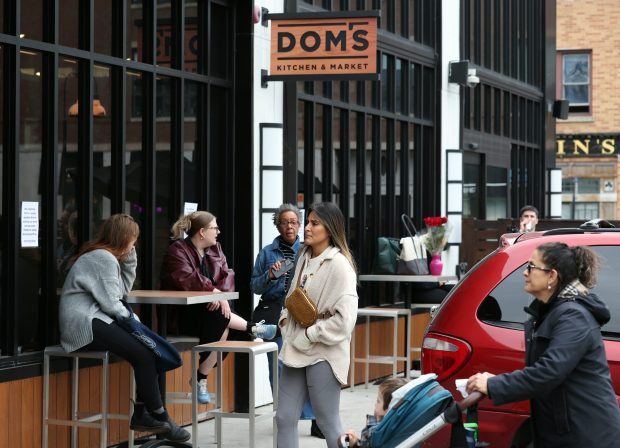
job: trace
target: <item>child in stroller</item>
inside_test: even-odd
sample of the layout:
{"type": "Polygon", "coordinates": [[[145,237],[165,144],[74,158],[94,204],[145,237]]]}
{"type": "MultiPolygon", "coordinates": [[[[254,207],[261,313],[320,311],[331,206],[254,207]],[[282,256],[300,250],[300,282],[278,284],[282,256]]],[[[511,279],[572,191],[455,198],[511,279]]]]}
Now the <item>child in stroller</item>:
{"type": "Polygon", "coordinates": [[[393,392],[405,385],[409,381],[404,378],[391,378],[381,383],[379,387],[374,411],[374,415],[367,415],[367,422],[366,427],[362,430],[360,438],[352,429],[347,430],[341,437],[339,442],[341,447],[370,448],[370,438],[374,429],[388,412],[388,407],[392,399],[393,392]]]}
{"type": "Polygon", "coordinates": [[[437,376],[433,374],[426,374],[412,381],[408,382],[393,392],[387,411],[381,421],[374,425],[369,433],[364,445],[351,445],[355,440],[351,439],[349,433],[345,433],[338,441],[340,448],[355,446],[374,448],[409,448],[416,447],[447,424],[452,424],[451,447],[466,448],[485,445],[482,443],[477,445],[475,439],[469,437],[462,424],[462,413],[469,408],[474,409],[476,404],[484,396],[478,392],[471,394],[461,402],[455,402],[450,392],[442,387],[436,380],[437,376]]]}

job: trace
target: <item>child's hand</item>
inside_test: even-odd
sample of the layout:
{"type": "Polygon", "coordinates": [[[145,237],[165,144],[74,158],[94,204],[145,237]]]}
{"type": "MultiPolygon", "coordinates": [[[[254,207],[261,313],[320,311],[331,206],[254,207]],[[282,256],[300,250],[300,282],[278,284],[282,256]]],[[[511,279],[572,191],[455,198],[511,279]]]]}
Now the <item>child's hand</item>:
{"type": "Polygon", "coordinates": [[[359,439],[354,430],[350,429],[345,432],[345,434],[348,438],[350,447],[355,447],[358,445],[359,439]]]}

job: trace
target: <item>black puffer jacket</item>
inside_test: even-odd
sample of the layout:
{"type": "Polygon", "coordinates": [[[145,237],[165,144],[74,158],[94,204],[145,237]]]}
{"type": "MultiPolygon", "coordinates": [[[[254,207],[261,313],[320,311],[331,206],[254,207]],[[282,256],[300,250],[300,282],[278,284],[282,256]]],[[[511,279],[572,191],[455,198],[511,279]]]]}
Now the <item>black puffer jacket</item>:
{"type": "Polygon", "coordinates": [[[537,301],[527,310],[532,316],[525,324],[526,350],[526,367],[522,370],[496,376],[488,379],[488,392],[495,405],[530,399],[535,441],[536,447],[595,447],[599,448],[620,447],[620,411],[617,397],[613,388],[601,335],[600,327],[611,319],[606,305],[594,294],[578,295],[572,300],[555,297],[546,306],[537,301]]]}

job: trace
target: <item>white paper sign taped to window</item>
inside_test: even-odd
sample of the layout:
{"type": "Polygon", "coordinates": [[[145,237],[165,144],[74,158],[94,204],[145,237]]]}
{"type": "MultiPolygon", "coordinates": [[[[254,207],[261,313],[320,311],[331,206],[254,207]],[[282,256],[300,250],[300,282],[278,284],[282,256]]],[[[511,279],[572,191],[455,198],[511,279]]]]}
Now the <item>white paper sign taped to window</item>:
{"type": "Polygon", "coordinates": [[[21,209],[21,247],[38,247],[39,221],[39,203],[37,202],[23,201],[21,209]]]}

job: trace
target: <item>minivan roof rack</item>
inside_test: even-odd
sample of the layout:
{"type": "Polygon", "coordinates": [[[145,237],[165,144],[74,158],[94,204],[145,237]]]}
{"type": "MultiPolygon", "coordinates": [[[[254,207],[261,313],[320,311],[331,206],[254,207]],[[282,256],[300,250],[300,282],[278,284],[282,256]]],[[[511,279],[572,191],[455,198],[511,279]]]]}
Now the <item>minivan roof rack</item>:
{"type": "Polygon", "coordinates": [[[597,233],[620,233],[620,228],[559,228],[545,231],[541,234],[544,236],[553,235],[574,234],[597,233]]]}

